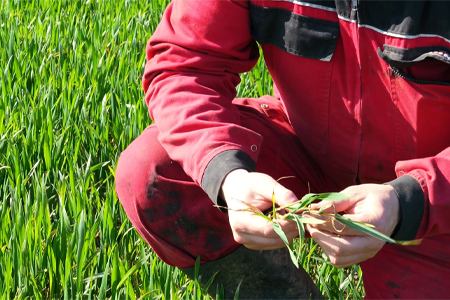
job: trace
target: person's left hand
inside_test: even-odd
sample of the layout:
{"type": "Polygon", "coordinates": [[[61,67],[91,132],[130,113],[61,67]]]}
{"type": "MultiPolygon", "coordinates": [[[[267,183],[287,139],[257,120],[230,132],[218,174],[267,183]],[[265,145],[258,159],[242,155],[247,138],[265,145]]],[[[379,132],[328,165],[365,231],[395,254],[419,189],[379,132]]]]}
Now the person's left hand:
{"type": "MultiPolygon", "coordinates": [[[[399,221],[399,202],[397,196],[393,187],[389,185],[369,184],[362,184],[364,185],[350,186],[341,192],[349,196],[348,199],[335,202],[325,201],[313,204],[311,208],[316,210],[334,203],[337,212],[345,212],[344,216],[352,220],[371,224],[375,226],[375,229],[388,236],[392,234],[399,221]]],[[[329,258],[331,263],[338,268],[346,267],[363,261],[371,258],[384,246],[385,242],[361,232],[344,226],[340,222],[335,222],[335,226],[330,222],[319,225],[307,225],[307,228],[313,238],[321,247],[324,252],[329,258]]],[[[325,212],[333,213],[333,208],[328,208],[325,212]]]]}

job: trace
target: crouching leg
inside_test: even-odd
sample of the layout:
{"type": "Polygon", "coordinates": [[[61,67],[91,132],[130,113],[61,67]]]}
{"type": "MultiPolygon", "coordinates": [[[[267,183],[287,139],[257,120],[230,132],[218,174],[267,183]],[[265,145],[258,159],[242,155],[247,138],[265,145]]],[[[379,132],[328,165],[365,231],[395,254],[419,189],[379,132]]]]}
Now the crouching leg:
{"type": "MultiPolygon", "coordinates": [[[[225,298],[233,298],[236,289],[240,283],[240,299],[299,299],[320,298],[320,293],[308,275],[302,268],[298,269],[293,265],[286,249],[267,251],[256,251],[247,249],[234,241],[227,214],[214,207],[212,202],[203,190],[186,174],[178,163],[171,160],[164,149],[157,140],[158,128],[152,124],[121,155],[116,172],[116,192],[130,220],[140,234],[150,245],[161,259],[168,264],[182,269],[192,279],[195,272],[194,264],[198,256],[201,260],[200,271],[201,280],[204,284],[215,274],[215,280],[210,289],[210,294],[214,296],[218,285],[224,287],[225,298]]],[[[293,132],[285,116],[281,111],[279,101],[273,98],[267,97],[259,99],[237,99],[236,104],[240,110],[242,125],[260,133],[264,138],[257,164],[257,171],[268,174],[275,178],[293,175],[296,180],[286,180],[283,184],[297,195],[302,195],[308,192],[308,183],[314,191],[326,190],[331,191],[336,190],[332,182],[324,176],[307,154],[293,132]]]]}

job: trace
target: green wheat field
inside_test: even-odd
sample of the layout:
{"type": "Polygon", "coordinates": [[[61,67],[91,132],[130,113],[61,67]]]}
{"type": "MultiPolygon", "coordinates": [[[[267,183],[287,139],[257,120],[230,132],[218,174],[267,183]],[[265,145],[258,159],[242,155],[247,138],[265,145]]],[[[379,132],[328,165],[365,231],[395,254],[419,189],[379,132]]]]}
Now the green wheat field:
{"type": "MultiPolygon", "coordinates": [[[[147,243],[142,240],[128,220],[114,191],[114,171],[120,154],[151,122],[144,101],[141,78],[145,63],[145,44],[155,29],[169,0],[117,0],[113,1],[81,0],[40,1],[24,0],[0,0],[0,285],[0,299],[210,299],[198,282],[189,280],[176,268],[168,266],[158,259],[147,243]]],[[[309,240],[303,246],[302,264],[328,299],[362,299],[364,294],[359,266],[339,270],[331,267],[313,241],[309,240]]],[[[272,93],[271,79],[261,59],[252,72],[242,75],[242,82],[238,87],[238,96],[259,96],[272,93]]]]}

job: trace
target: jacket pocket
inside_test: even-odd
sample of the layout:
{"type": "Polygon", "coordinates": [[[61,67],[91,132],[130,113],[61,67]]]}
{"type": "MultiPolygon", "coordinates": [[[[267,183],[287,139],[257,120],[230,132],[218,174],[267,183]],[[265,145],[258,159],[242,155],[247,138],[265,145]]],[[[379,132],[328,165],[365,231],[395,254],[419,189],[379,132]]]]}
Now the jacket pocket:
{"type": "Polygon", "coordinates": [[[251,26],[251,32],[252,36],[260,45],[271,44],[288,53],[298,56],[326,61],[331,61],[335,49],[339,34],[339,26],[338,22],[313,18],[296,14],[290,11],[279,8],[268,8],[255,5],[250,2],[251,26]]]}
{"type": "Polygon", "coordinates": [[[379,49],[379,55],[389,66],[391,95],[396,107],[395,120],[396,159],[401,160],[433,156],[450,146],[450,48],[443,46],[434,46],[405,49],[384,45],[384,50],[379,49]]]}
{"type": "Polygon", "coordinates": [[[333,63],[332,58],[335,51],[340,32],[338,20],[336,14],[336,21],[323,20],[296,14],[285,9],[262,7],[251,3],[250,7],[251,21],[251,35],[262,47],[265,56],[270,58],[266,62],[275,84],[280,87],[280,95],[288,115],[289,120],[296,134],[309,152],[313,155],[319,155],[327,153],[328,146],[329,120],[329,101],[332,69],[333,63]]]}

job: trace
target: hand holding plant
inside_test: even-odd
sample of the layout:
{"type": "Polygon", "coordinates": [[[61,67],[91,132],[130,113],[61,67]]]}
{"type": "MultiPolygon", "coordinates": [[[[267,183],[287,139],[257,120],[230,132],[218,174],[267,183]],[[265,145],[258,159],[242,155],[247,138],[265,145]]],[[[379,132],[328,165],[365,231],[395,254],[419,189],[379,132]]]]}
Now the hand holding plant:
{"type": "Polygon", "coordinates": [[[398,222],[398,201],[392,187],[385,185],[362,185],[350,187],[340,193],[308,194],[298,201],[295,195],[269,176],[261,173],[250,173],[244,170],[235,170],[228,175],[222,187],[222,196],[226,201],[228,206],[230,223],[236,241],[251,249],[266,250],[280,248],[284,243],[290,252],[293,263],[298,267],[299,257],[294,254],[292,242],[293,238],[299,236],[301,244],[305,236],[305,224],[315,240],[322,248],[336,267],[348,266],[362,261],[374,256],[383,246],[386,242],[404,245],[420,244],[420,240],[402,242],[389,238],[398,222]],[[270,208],[270,214],[262,213],[270,208]],[[322,200],[318,205],[311,203],[322,200]],[[348,214],[341,215],[337,212],[344,212],[348,214]]]}
{"type": "MultiPolygon", "coordinates": [[[[229,173],[225,179],[222,188],[222,193],[221,198],[227,202],[227,206],[230,224],[235,240],[250,249],[261,250],[269,250],[283,247],[284,243],[272,227],[272,222],[258,216],[265,214],[261,213],[273,207],[272,195],[274,191],[277,193],[277,205],[287,205],[297,200],[296,196],[292,192],[285,188],[274,179],[265,174],[254,172],[250,173],[244,170],[236,170],[229,173]]],[[[298,231],[295,223],[280,219],[277,223],[285,234],[287,240],[291,241],[298,236],[298,231]]]]}
{"type": "MultiPolygon", "coordinates": [[[[395,228],[399,221],[399,203],[395,191],[390,185],[370,184],[365,184],[348,187],[342,193],[349,196],[345,199],[333,203],[333,207],[322,211],[333,214],[333,210],[343,213],[342,217],[349,220],[344,228],[336,228],[329,222],[318,225],[308,225],[307,227],[313,238],[321,247],[330,259],[331,263],[337,267],[346,267],[361,262],[374,256],[383,247],[386,242],[406,245],[412,242],[398,242],[390,238],[395,228]],[[374,237],[374,231],[370,232],[362,230],[364,227],[357,228],[353,226],[351,222],[369,223],[380,233],[374,237]]],[[[329,202],[323,201],[310,207],[313,210],[319,210],[329,206],[329,202]]],[[[420,241],[413,241],[412,244],[416,244],[420,241]]]]}

